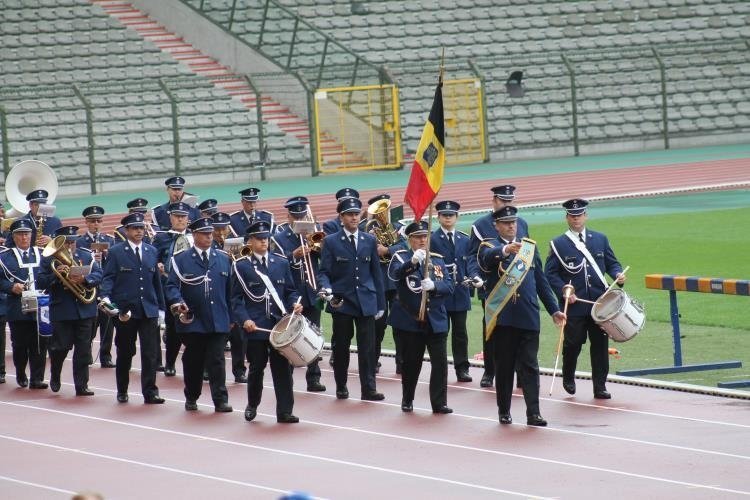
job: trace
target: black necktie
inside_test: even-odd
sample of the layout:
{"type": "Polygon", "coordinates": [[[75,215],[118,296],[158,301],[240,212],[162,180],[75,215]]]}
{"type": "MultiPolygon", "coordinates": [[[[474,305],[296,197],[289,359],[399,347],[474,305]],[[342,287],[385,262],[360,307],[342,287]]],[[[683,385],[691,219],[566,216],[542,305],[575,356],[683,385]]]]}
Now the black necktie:
{"type": "Polygon", "coordinates": [[[355,253],[356,253],[356,246],[355,237],[353,234],[349,236],[349,242],[351,246],[355,253]]]}
{"type": "Polygon", "coordinates": [[[582,233],[578,233],[579,240],[581,243],[585,243],[585,242],[583,238],[582,233]]]}
{"type": "Polygon", "coordinates": [[[24,263],[29,263],[29,256],[27,251],[24,251],[22,257],[23,264],[24,263]]]}
{"type": "Polygon", "coordinates": [[[447,233],[449,242],[451,246],[455,246],[454,244],[453,237],[453,233],[451,232],[449,232],[447,233]]]}
{"type": "Polygon", "coordinates": [[[264,256],[262,256],[261,259],[261,266],[265,269],[267,269],[266,261],[266,257],[264,256]]]}
{"type": "Polygon", "coordinates": [[[208,268],[208,257],[206,251],[204,251],[206,250],[202,251],[202,259],[204,267],[208,268]]]}
{"type": "Polygon", "coordinates": [[[139,248],[139,246],[138,245],[135,249],[135,255],[138,263],[141,264],[141,258],[139,248]]]}

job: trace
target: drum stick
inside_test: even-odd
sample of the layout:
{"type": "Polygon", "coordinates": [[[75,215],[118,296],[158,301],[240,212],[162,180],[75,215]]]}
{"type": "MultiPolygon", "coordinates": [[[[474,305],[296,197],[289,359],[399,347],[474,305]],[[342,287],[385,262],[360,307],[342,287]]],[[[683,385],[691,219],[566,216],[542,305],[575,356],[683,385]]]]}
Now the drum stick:
{"type": "Polygon", "coordinates": [[[273,333],[273,330],[260,327],[256,326],[254,330],[252,331],[261,331],[269,333],[273,333]]]}
{"type": "MultiPolygon", "coordinates": [[[[603,296],[610,292],[616,284],[616,279],[607,289],[602,296],[603,296]]],[[[626,266],[626,268],[619,274],[625,275],[628,270],[629,270],[630,266],[626,266]]]]}
{"type": "Polygon", "coordinates": [[[576,297],[576,302],[581,302],[595,305],[599,303],[598,301],[592,301],[584,299],[579,299],[581,298],[576,297]]]}
{"type": "MultiPolygon", "coordinates": [[[[552,395],[553,389],[556,373],[558,367],[564,333],[564,328],[567,320],[564,320],[560,328],[560,333],[557,347],[555,363],[553,371],[552,379],[549,393],[550,397],[552,395]]],[[[569,284],[563,286],[563,297],[565,301],[563,314],[567,315],[568,301],[569,298],[574,291],[574,288],[571,281],[569,284]]]]}

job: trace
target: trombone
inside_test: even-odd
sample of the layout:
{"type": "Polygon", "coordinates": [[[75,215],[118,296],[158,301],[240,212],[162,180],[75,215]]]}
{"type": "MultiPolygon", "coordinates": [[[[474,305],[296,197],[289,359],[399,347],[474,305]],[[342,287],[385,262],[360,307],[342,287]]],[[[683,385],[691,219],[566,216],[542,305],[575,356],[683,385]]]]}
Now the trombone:
{"type": "Polygon", "coordinates": [[[305,281],[313,290],[317,290],[317,286],[312,259],[310,252],[313,251],[320,252],[325,234],[325,232],[319,230],[318,224],[316,223],[312,212],[312,208],[308,205],[304,218],[291,222],[292,231],[298,235],[302,251],[302,265],[300,268],[300,274],[302,281],[305,281]]]}

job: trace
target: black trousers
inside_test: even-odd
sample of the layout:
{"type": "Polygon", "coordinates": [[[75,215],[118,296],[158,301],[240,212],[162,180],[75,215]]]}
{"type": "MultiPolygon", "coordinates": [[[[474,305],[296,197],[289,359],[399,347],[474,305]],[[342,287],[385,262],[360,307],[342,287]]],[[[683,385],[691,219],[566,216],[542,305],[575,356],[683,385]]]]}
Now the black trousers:
{"type": "Polygon", "coordinates": [[[277,416],[283,413],[292,413],[294,404],[292,374],[292,368],[287,359],[272,347],[269,340],[247,339],[248,378],[247,388],[248,398],[248,405],[255,408],[260,404],[263,390],[264,370],[270,359],[270,365],[273,384],[276,397],[276,408],[277,416]]]}
{"type": "Polygon", "coordinates": [[[496,370],[496,391],[497,403],[500,413],[510,413],[512,394],[514,386],[514,374],[517,370],[526,405],[526,412],[527,416],[539,414],[539,369],[538,365],[539,331],[523,329],[509,326],[498,325],[493,332],[492,338],[494,342],[494,358],[496,370]]]}
{"type": "MultiPolygon", "coordinates": [[[[385,336],[385,332],[387,328],[387,322],[392,304],[398,294],[396,290],[385,291],[385,308],[383,316],[379,319],[375,321],[375,349],[374,366],[377,367],[381,353],[382,342],[385,336]]],[[[401,366],[403,361],[401,343],[400,337],[394,328],[392,331],[395,348],[395,359],[397,367],[401,366]]]]}
{"type": "Polygon", "coordinates": [[[48,343],[48,337],[38,336],[37,325],[36,321],[9,321],[14,365],[16,368],[17,377],[23,378],[26,377],[26,366],[29,365],[30,371],[29,379],[33,382],[40,382],[44,380],[46,364],[46,358],[48,343]]]}
{"type": "MultiPolygon", "coordinates": [[[[319,382],[321,375],[318,358],[316,360],[308,365],[306,369],[306,380],[308,384],[314,382],[319,382]]],[[[309,320],[313,324],[319,327],[320,326],[321,310],[314,305],[303,308],[303,316],[309,320]]]]}
{"type": "MultiPolygon", "coordinates": [[[[484,369],[483,378],[488,378],[493,379],[495,376],[496,370],[494,362],[494,357],[493,353],[495,352],[494,335],[488,341],[485,334],[486,328],[486,322],[483,312],[482,317],[482,341],[483,351],[484,369]]],[[[485,299],[482,299],[482,311],[484,311],[486,302],[485,299]]]]}
{"type": "Polygon", "coordinates": [[[245,363],[246,341],[241,329],[239,326],[235,325],[230,331],[229,337],[232,371],[232,372],[235,377],[239,377],[245,374],[246,368],[245,363]]]}
{"type": "Polygon", "coordinates": [[[182,342],[182,334],[176,331],[175,320],[176,322],[175,316],[168,312],[165,316],[165,354],[164,367],[174,367],[182,342]]]}
{"type": "Polygon", "coordinates": [[[146,399],[158,395],[158,389],[155,382],[156,378],[156,371],[159,355],[159,331],[157,318],[132,318],[125,323],[116,318],[116,330],[115,343],[117,356],[116,363],[116,380],[118,393],[127,393],[129,382],[129,374],[132,363],[132,359],[136,351],[136,337],[139,341],[141,361],[141,385],[142,393],[146,399]]]}
{"type": "Polygon", "coordinates": [[[5,355],[6,345],[6,335],[5,331],[6,325],[6,316],[0,314],[0,375],[5,375],[6,373],[5,355]]]}
{"type": "Polygon", "coordinates": [[[454,368],[456,372],[468,371],[470,366],[468,358],[468,336],[466,327],[467,315],[467,311],[448,311],[449,326],[451,335],[451,345],[454,364],[454,368]]]}
{"type": "Polygon", "coordinates": [[[398,330],[398,334],[401,338],[403,351],[402,382],[402,396],[405,401],[413,401],[423,362],[425,348],[430,355],[431,369],[429,388],[431,405],[433,409],[439,408],[447,404],[447,332],[434,333],[427,324],[427,329],[420,332],[398,330]]]}
{"type": "Polygon", "coordinates": [[[374,356],[373,353],[375,346],[374,316],[355,316],[339,313],[332,313],[332,326],[334,342],[334,375],[337,388],[342,388],[346,386],[350,356],[349,352],[351,341],[355,334],[355,325],[358,350],[358,357],[359,375],[362,393],[376,391],[374,356]]]}
{"type": "Polygon", "coordinates": [[[182,358],[184,385],[184,392],[186,399],[194,401],[198,399],[202,391],[204,366],[207,371],[212,399],[215,405],[228,402],[228,393],[226,387],[226,376],[224,351],[227,335],[223,333],[213,332],[209,333],[181,333],[185,347],[182,358]]]}
{"type": "Polygon", "coordinates": [[[590,316],[577,316],[568,318],[564,331],[564,339],[562,352],[563,358],[562,372],[564,380],[574,380],[578,357],[588,336],[590,343],[590,355],[592,371],[592,379],[594,391],[606,390],[606,381],[609,370],[608,343],[608,338],[606,334],[594,321],[590,316]]]}
{"type": "Polygon", "coordinates": [[[83,319],[66,321],[52,321],[53,334],[49,344],[51,377],[59,380],[64,362],[69,351],[73,348],[73,358],[72,363],[74,384],[77,390],[88,386],[89,376],[89,365],[92,361],[91,332],[96,318],[83,319]]]}
{"type": "Polygon", "coordinates": [[[91,332],[91,343],[96,337],[97,330],[99,333],[100,338],[99,351],[99,362],[112,361],[111,349],[113,341],[114,325],[114,320],[105,313],[101,311],[97,311],[97,316],[96,321],[92,321],[91,332]]]}

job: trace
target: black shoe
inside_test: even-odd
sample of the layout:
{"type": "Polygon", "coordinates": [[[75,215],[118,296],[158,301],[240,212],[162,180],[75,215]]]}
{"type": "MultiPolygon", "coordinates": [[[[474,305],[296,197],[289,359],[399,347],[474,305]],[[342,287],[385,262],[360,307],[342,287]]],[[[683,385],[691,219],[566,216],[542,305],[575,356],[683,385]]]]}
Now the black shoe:
{"type": "Polygon", "coordinates": [[[164,372],[164,366],[161,364],[159,364],[156,369],[157,372],[164,372]]]}
{"type": "Polygon", "coordinates": [[[215,404],[215,412],[224,413],[226,413],[233,412],[233,408],[226,402],[220,402],[222,403],[215,404]]]}
{"type": "Polygon", "coordinates": [[[205,370],[203,373],[203,379],[204,381],[208,381],[209,379],[208,373],[205,370]]]}
{"type": "Polygon", "coordinates": [[[52,392],[56,393],[60,391],[61,387],[61,383],[60,378],[53,375],[50,378],[49,386],[52,391],[52,392]]]}
{"type": "Polygon", "coordinates": [[[380,401],[385,399],[385,396],[383,394],[376,391],[367,391],[369,392],[364,392],[361,397],[361,400],[372,401],[380,401]]]}
{"type": "Polygon", "coordinates": [[[117,395],[117,401],[120,403],[124,403],[128,402],[129,398],[128,393],[126,392],[118,392],[117,395]]]}
{"type": "Polygon", "coordinates": [[[499,420],[500,424],[507,425],[512,424],[512,418],[510,414],[508,413],[500,413],[499,416],[499,420]]]}
{"type": "Polygon", "coordinates": [[[403,399],[401,404],[401,408],[402,412],[406,412],[406,413],[414,411],[413,410],[413,403],[414,402],[403,399]]]}
{"type": "Polygon", "coordinates": [[[480,382],[480,387],[484,388],[488,388],[493,386],[493,377],[488,375],[483,375],[480,382]]]}
{"type": "Polygon", "coordinates": [[[542,427],[547,426],[547,420],[543,419],[541,415],[536,414],[527,417],[527,425],[532,426],[538,426],[542,427]]]}
{"type": "Polygon", "coordinates": [[[307,383],[307,391],[310,392],[321,392],[326,390],[326,386],[322,384],[318,381],[312,381],[307,383]]]}
{"type": "Polygon", "coordinates": [[[3,374],[0,374],[0,384],[2,384],[6,383],[6,380],[4,372],[3,374]]]}
{"type": "Polygon", "coordinates": [[[226,352],[231,352],[231,345],[228,341],[225,343],[224,350],[226,352]]]}
{"type": "Polygon", "coordinates": [[[348,388],[344,387],[336,390],[336,397],[341,400],[350,398],[349,397],[349,393],[348,388]]]}
{"type": "Polygon", "coordinates": [[[112,362],[111,359],[105,359],[101,361],[101,367],[104,368],[114,368],[116,367],[115,363],[112,362]]]}
{"type": "Polygon", "coordinates": [[[176,370],[174,366],[165,366],[164,369],[164,375],[167,377],[174,377],[176,374],[176,370]]]}
{"type": "Polygon", "coordinates": [[[27,376],[25,374],[21,374],[16,376],[17,384],[21,387],[27,387],[29,383],[28,380],[27,376]]]}
{"type": "Polygon", "coordinates": [[[196,401],[194,400],[186,400],[185,404],[184,405],[186,411],[196,411],[198,410],[198,406],[196,401]]]}
{"type": "Polygon", "coordinates": [[[235,383],[247,383],[248,380],[246,375],[242,374],[242,375],[237,376],[236,375],[234,379],[235,383]]]}
{"type": "Polygon", "coordinates": [[[441,406],[436,408],[433,408],[432,412],[435,414],[448,414],[453,413],[453,409],[445,405],[441,406]]]}
{"type": "Polygon", "coordinates": [[[606,390],[598,390],[594,392],[594,398],[597,399],[611,399],[611,394],[606,390]]]}
{"type": "Polygon", "coordinates": [[[84,387],[76,388],[76,396],[90,396],[95,395],[93,394],[95,393],[86,386],[82,386],[84,387]]]}
{"type": "Polygon", "coordinates": [[[32,389],[46,389],[48,388],[48,384],[42,381],[31,381],[29,384],[29,388],[32,389]]]}
{"type": "Polygon", "coordinates": [[[472,382],[473,378],[469,375],[468,371],[460,371],[456,372],[457,381],[460,382],[472,382]]]}
{"type": "Polygon", "coordinates": [[[246,421],[251,421],[255,419],[257,415],[257,408],[249,405],[245,408],[244,415],[244,417],[246,421]]]}
{"type": "Polygon", "coordinates": [[[562,384],[564,389],[567,393],[572,395],[576,393],[576,385],[574,379],[573,381],[569,381],[563,380],[562,384]]]}
{"type": "Polygon", "coordinates": [[[163,404],[166,400],[158,395],[154,395],[145,398],[144,401],[145,404],[163,404]]]}
{"type": "Polygon", "coordinates": [[[299,422],[299,418],[290,413],[282,413],[277,416],[277,422],[280,423],[297,423],[299,422]]]}

